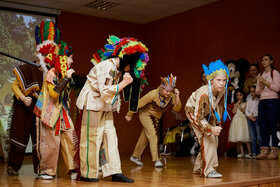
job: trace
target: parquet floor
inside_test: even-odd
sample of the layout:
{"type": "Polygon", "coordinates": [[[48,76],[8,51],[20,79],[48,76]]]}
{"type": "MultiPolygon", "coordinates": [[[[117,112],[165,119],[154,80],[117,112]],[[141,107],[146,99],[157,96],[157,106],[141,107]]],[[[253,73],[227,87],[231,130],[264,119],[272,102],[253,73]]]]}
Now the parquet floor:
{"type": "Polygon", "coordinates": [[[224,183],[232,182],[247,181],[271,177],[280,177],[280,161],[276,160],[264,160],[242,159],[222,157],[219,157],[219,168],[216,170],[223,174],[223,178],[218,179],[202,178],[192,174],[194,160],[194,156],[184,157],[179,157],[167,156],[162,158],[165,163],[164,169],[154,168],[151,160],[150,155],[144,155],[143,162],[145,165],[142,167],[137,166],[133,163],[129,161],[129,156],[121,155],[122,163],[122,170],[125,175],[134,179],[136,183],[129,184],[112,182],[110,177],[104,179],[100,175],[100,182],[96,183],[90,183],[78,181],[71,181],[69,176],[65,173],[64,165],[62,161],[59,161],[58,174],[56,178],[52,181],[47,181],[36,178],[36,175],[32,172],[31,156],[26,156],[23,166],[20,171],[20,175],[16,177],[8,176],[6,172],[6,163],[0,163],[0,186],[8,186],[13,187],[18,186],[35,187],[40,186],[49,187],[64,186],[68,187],[72,186],[83,187],[87,186],[106,187],[133,186],[141,187],[150,186],[191,186],[216,185],[229,186],[224,183]]]}

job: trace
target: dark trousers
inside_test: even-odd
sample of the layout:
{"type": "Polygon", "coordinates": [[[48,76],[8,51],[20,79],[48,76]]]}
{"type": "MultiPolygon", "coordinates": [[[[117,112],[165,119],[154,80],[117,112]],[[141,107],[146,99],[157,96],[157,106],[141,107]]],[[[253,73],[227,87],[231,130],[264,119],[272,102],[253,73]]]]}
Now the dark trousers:
{"type": "Polygon", "coordinates": [[[277,126],[279,118],[278,116],[279,114],[279,100],[277,99],[263,99],[265,100],[260,100],[258,108],[258,118],[261,131],[261,146],[264,146],[269,147],[270,135],[272,135],[272,145],[273,147],[277,147],[278,145],[277,130],[277,126]]]}
{"type": "Polygon", "coordinates": [[[256,121],[250,121],[252,120],[248,119],[248,124],[250,132],[251,141],[252,149],[252,154],[256,155],[259,154],[260,151],[257,145],[257,142],[259,142],[261,146],[261,140],[260,129],[258,121],[258,118],[256,118],[256,121]]]}
{"type": "Polygon", "coordinates": [[[8,157],[8,166],[12,167],[14,171],[19,171],[22,165],[24,158],[26,147],[28,143],[31,134],[32,145],[33,143],[32,149],[33,163],[34,173],[37,173],[37,169],[39,162],[38,155],[37,157],[36,140],[36,117],[34,113],[33,114],[33,109],[35,104],[36,98],[31,98],[34,100],[33,101],[30,107],[25,106],[23,102],[19,101],[15,98],[14,97],[13,113],[10,130],[10,147],[8,157]]]}

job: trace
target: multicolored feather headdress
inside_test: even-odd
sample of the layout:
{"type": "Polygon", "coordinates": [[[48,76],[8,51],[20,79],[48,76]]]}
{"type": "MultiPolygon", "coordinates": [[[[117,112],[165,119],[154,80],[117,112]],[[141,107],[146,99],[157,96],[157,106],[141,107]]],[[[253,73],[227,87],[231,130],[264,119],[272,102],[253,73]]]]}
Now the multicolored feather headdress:
{"type": "Polygon", "coordinates": [[[170,76],[164,77],[160,77],[162,81],[161,80],[161,84],[160,86],[165,89],[169,90],[173,90],[176,84],[177,77],[176,76],[174,77],[171,72],[170,76]]]}
{"type": "Polygon", "coordinates": [[[148,52],[148,48],[142,43],[136,39],[134,38],[127,37],[121,38],[119,38],[113,35],[112,35],[107,39],[108,43],[108,44],[105,45],[105,49],[98,50],[97,52],[93,54],[93,59],[91,59],[92,64],[96,64],[103,60],[105,60],[111,57],[115,56],[121,58],[125,57],[123,56],[125,55],[129,55],[137,53],[137,52],[140,53],[140,57],[136,64],[134,68],[134,73],[136,78],[140,78],[145,79],[144,70],[146,65],[149,60],[149,57],[147,53],[148,52]]]}
{"type": "Polygon", "coordinates": [[[121,70],[128,65],[130,65],[130,73],[134,80],[131,84],[125,87],[123,91],[124,95],[124,100],[130,102],[129,105],[130,110],[136,112],[138,108],[138,102],[141,90],[142,90],[147,82],[144,72],[144,70],[149,60],[148,52],[148,48],[142,43],[136,39],[129,37],[119,38],[111,34],[107,40],[109,44],[106,44],[104,49],[99,50],[91,56],[93,56],[91,62],[95,65],[104,60],[115,57],[120,57],[120,68],[121,70]]]}
{"type": "MultiPolygon", "coordinates": [[[[227,88],[229,77],[229,72],[227,66],[220,60],[216,60],[218,61],[212,62],[209,64],[209,68],[205,65],[203,64],[204,73],[205,73],[207,81],[208,81],[209,93],[209,94],[210,114],[208,120],[209,121],[211,114],[211,106],[213,103],[213,98],[211,86],[211,80],[218,75],[226,75],[227,82],[224,90],[224,108],[225,110],[223,116],[223,121],[225,122],[227,118],[228,115],[229,117],[227,110],[227,88]]],[[[220,117],[216,111],[214,107],[213,106],[217,120],[220,124],[221,120],[220,117]]]]}
{"type": "Polygon", "coordinates": [[[71,46],[67,45],[68,44],[62,41],[61,41],[59,45],[59,49],[58,56],[57,55],[56,60],[54,66],[56,70],[60,73],[62,78],[64,78],[66,75],[66,71],[69,69],[67,61],[68,61],[68,59],[73,52],[71,46]]]}
{"type": "Polygon", "coordinates": [[[47,70],[43,55],[48,57],[48,60],[54,60],[55,58],[51,56],[47,56],[49,55],[47,54],[53,53],[58,50],[57,48],[57,44],[59,40],[60,36],[60,32],[55,24],[56,23],[54,23],[50,21],[42,21],[40,25],[35,27],[35,38],[37,46],[36,48],[37,54],[37,56],[40,61],[41,66],[43,69],[45,73],[47,70]]]}

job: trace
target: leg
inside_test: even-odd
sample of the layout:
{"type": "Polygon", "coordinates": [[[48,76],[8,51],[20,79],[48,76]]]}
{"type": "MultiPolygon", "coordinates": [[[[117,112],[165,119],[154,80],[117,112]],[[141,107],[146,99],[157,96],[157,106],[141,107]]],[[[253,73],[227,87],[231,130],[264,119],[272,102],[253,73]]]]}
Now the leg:
{"type": "Polygon", "coordinates": [[[39,126],[40,133],[39,131],[40,140],[39,149],[40,159],[40,163],[39,165],[40,169],[40,173],[39,174],[52,176],[56,175],[56,172],[58,159],[60,147],[60,136],[56,136],[54,130],[53,130],[49,127],[41,123],[41,120],[39,126]]]}
{"type": "Polygon", "coordinates": [[[197,156],[196,161],[194,168],[194,172],[196,173],[201,167],[201,172],[202,176],[207,177],[209,177],[210,172],[215,172],[214,176],[212,177],[222,177],[222,175],[216,172],[215,168],[216,169],[218,165],[218,158],[217,153],[218,141],[218,137],[212,134],[208,135],[202,133],[195,125],[191,125],[199,141],[199,143],[201,147],[201,151],[199,155],[197,156]]]}
{"type": "Polygon", "coordinates": [[[261,133],[259,124],[258,119],[257,117],[255,123],[256,127],[256,131],[257,143],[256,155],[260,153],[260,146],[262,141],[261,140],[261,133]]]}
{"type": "Polygon", "coordinates": [[[141,160],[142,153],[143,153],[149,142],[144,130],[144,128],[141,133],[135,148],[133,154],[131,155],[139,160],[141,160]]]}
{"type": "Polygon", "coordinates": [[[100,119],[103,112],[99,112],[89,111],[85,110],[83,113],[81,129],[80,144],[80,165],[81,177],[85,178],[86,179],[97,179],[95,180],[87,180],[93,182],[97,182],[98,175],[99,169],[99,151],[102,141],[104,129],[104,125],[100,123],[100,119]]]}
{"type": "Polygon", "coordinates": [[[61,130],[61,151],[62,155],[66,168],[66,169],[68,172],[75,169],[74,162],[74,156],[76,151],[75,149],[76,145],[74,145],[78,142],[75,143],[73,137],[74,139],[75,134],[74,134],[75,132],[73,127],[69,128],[71,129],[63,130],[61,130]]]}
{"type": "Polygon", "coordinates": [[[150,149],[153,161],[157,161],[160,160],[158,148],[158,140],[157,129],[158,121],[154,121],[151,116],[148,115],[144,113],[140,113],[139,116],[140,121],[143,126],[143,131],[144,129],[145,135],[146,135],[150,145],[150,149]]]}
{"type": "Polygon", "coordinates": [[[201,151],[200,151],[197,156],[195,160],[195,162],[193,172],[195,174],[201,174],[201,173],[203,166],[202,159],[202,155],[201,151]]]}
{"type": "Polygon", "coordinates": [[[8,170],[16,172],[13,174],[17,174],[22,165],[26,148],[26,147],[28,143],[31,132],[31,128],[33,124],[32,121],[35,115],[32,113],[31,108],[24,105],[23,102],[19,101],[15,98],[14,101],[14,113],[13,113],[11,126],[10,133],[10,147],[8,161],[8,170]]]}
{"type": "Polygon", "coordinates": [[[279,108],[279,103],[278,99],[270,99],[268,103],[269,112],[268,113],[268,117],[269,129],[272,136],[272,144],[271,151],[267,158],[270,159],[278,159],[279,155],[278,145],[279,141],[277,135],[277,126],[278,122],[279,108]]]}
{"type": "Polygon", "coordinates": [[[108,113],[104,113],[103,119],[105,124],[104,135],[104,143],[106,155],[106,158],[105,163],[102,164],[103,177],[106,177],[111,175],[116,174],[122,173],[121,169],[121,165],[119,153],[118,148],[118,140],[115,127],[114,128],[113,113],[111,112],[106,112],[108,113]]]}
{"type": "Polygon", "coordinates": [[[123,182],[132,183],[135,181],[123,175],[121,169],[121,165],[119,153],[118,148],[118,140],[116,132],[114,125],[113,117],[113,113],[111,112],[104,112],[103,116],[101,120],[105,125],[104,132],[103,145],[105,154],[102,155],[106,155],[106,158],[101,160],[103,161],[101,163],[102,167],[103,177],[106,177],[112,175],[112,181],[117,182],[123,182]]]}
{"type": "Polygon", "coordinates": [[[256,150],[257,144],[257,136],[256,127],[256,123],[252,121],[249,119],[248,120],[248,124],[250,132],[250,134],[252,145],[252,152],[253,156],[256,156],[257,152],[257,148],[256,150]]]}
{"type": "Polygon", "coordinates": [[[31,134],[32,146],[33,144],[32,148],[32,152],[33,164],[34,173],[39,173],[38,169],[39,161],[39,160],[37,152],[37,138],[36,133],[37,135],[36,124],[37,126],[36,121],[36,116],[34,115],[31,126],[31,134]]]}
{"type": "Polygon", "coordinates": [[[245,157],[250,159],[251,157],[252,159],[251,154],[251,143],[250,142],[246,142],[245,141],[248,152],[249,153],[245,155],[245,157]]]}
{"type": "Polygon", "coordinates": [[[268,122],[267,122],[269,126],[266,127],[270,132],[272,136],[272,146],[274,147],[278,147],[278,143],[279,141],[277,137],[277,126],[278,122],[279,108],[279,103],[278,99],[270,99],[269,101],[268,99],[267,107],[268,111],[267,112],[267,118],[268,122]]]}
{"type": "Polygon", "coordinates": [[[202,148],[202,156],[204,165],[203,168],[202,173],[203,171],[204,176],[208,176],[209,173],[217,168],[218,164],[217,148],[218,146],[218,137],[214,136],[216,135],[211,134],[210,136],[204,135],[202,139],[203,143],[201,144],[202,148]]]}
{"type": "Polygon", "coordinates": [[[267,113],[269,109],[266,106],[266,100],[262,100],[259,102],[258,111],[258,117],[261,133],[261,138],[262,142],[261,147],[268,147],[269,145],[269,139],[270,135],[269,133],[269,129],[267,125],[267,113]]]}

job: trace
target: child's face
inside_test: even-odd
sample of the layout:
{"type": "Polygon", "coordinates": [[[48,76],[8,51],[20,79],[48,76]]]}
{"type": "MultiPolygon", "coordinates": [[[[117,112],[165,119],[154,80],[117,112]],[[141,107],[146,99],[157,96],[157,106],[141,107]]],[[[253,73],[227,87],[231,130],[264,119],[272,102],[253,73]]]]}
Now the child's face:
{"type": "Polygon", "coordinates": [[[216,92],[214,91],[222,92],[220,91],[224,90],[226,83],[227,78],[226,75],[224,75],[220,74],[222,75],[218,75],[213,79],[211,81],[212,87],[212,91],[216,92]]]}
{"type": "Polygon", "coordinates": [[[161,88],[160,91],[160,95],[166,98],[168,98],[173,91],[174,90],[167,90],[163,88],[161,88]]]}
{"type": "Polygon", "coordinates": [[[239,92],[238,91],[236,96],[238,101],[242,101],[243,99],[243,94],[239,92]]]}
{"type": "Polygon", "coordinates": [[[253,98],[257,97],[256,96],[255,88],[253,87],[250,88],[250,93],[252,97],[253,98]]]}
{"type": "Polygon", "coordinates": [[[254,78],[254,76],[255,78],[258,73],[258,70],[256,66],[251,66],[249,72],[250,72],[250,76],[254,78]]]}

